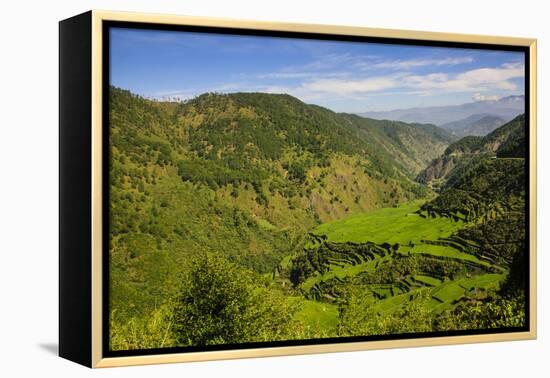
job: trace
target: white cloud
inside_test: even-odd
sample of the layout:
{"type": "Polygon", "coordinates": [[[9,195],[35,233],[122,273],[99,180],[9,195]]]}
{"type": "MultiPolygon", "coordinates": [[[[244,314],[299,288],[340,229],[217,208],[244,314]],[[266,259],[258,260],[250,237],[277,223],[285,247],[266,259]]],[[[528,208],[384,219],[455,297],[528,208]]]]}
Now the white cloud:
{"type": "Polygon", "coordinates": [[[380,56],[364,55],[355,55],[349,54],[329,54],[324,56],[320,59],[300,66],[289,66],[280,71],[256,75],[256,79],[304,79],[348,77],[353,76],[353,70],[358,70],[365,71],[371,69],[390,69],[404,71],[423,66],[437,66],[456,65],[474,62],[473,57],[432,58],[420,58],[405,60],[380,60],[380,56]],[[354,69],[350,71],[341,71],[350,68],[354,69]],[[326,72],[327,69],[332,69],[332,71],[326,72]],[[334,71],[334,69],[340,69],[340,71],[334,71]]]}
{"type": "Polygon", "coordinates": [[[510,91],[519,89],[512,79],[524,77],[524,68],[522,63],[509,63],[493,68],[482,68],[471,70],[456,74],[434,73],[423,75],[418,75],[406,73],[398,73],[391,75],[352,79],[319,79],[303,83],[301,87],[307,91],[330,93],[338,95],[377,92],[397,88],[403,88],[423,91],[424,94],[432,94],[438,92],[483,92],[491,90],[505,90],[510,91]]]}
{"type": "Polygon", "coordinates": [[[302,88],[316,92],[327,92],[337,94],[347,94],[367,92],[374,92],[394,88],[398,86],[399,82],[395,76],[382,76],[376,77],[356,80],[342,79],[324,79],[316,80],[302,84],[302,88]]]}
{"type": "Polygon", "coordinates": [[[377,68],[386,68],[403,70],[407,70],[407,69],[425,66],[433,66],[456,65],[470,63],[475,60],[471,57],[456,57],[452,58],[430,59],[423,59],[419,58],[406,60],[389,60],[376,63],[369,65],[365,64],[364,68],[370,67],[377,68]]]}
{"type": "Polygon", "coordinates": [[[344,68],[351,68],[349,67],[359,68],[363,65],[380,59],[380,57],[375,55],[359,55],[348,53],[339,54],[337,53],[332,53],[319,56],[314,60],[304,64],[287,66],[282,69],[278,72],[285,73],[314,73],[321,74],[327,70],[338,70],[344,68]]]}
{"type": "Polygon", "coordinates": [[[319,73],[319,71],[334,69],[335,67],[339,67],[344,64],[359,59],[359,57],[349,53],[341,54],[332,53],[334,54],[327,54],[320,56],[314,60],[308,63],[297,65],[286,66],[277,73],[298,74],[315,72],[319,73]]]}
{"type": "MultiPolygon", "coordinates": [[[[476,101],[487,101],[499,99],[493,94],[501,94],[519,89],[514,79],[524,78],[524,67],[522,63],[507,63],[496,67],[484,67],[457,73],[445,73],[415,74],[404,70],[385,75],[365,75],[364,72],[359,76],[351,71],[329,72],[277,72],[264,74],[266,81],[258,81],[258,77],[246,80],[220,84],[209,88],[189,88],[185,91],[168,91],[150,96],[159,99],[174,98],[185,99],[193,97],[205,91],[230,92],[252,92],[287,93],[307,102],[323,102],[327,103],[336,99],[350,101],[360,101],[373,96],[392,96],[405,95],[418,97],[434,96],[452,93],[472,93],[472,98],[476,101]],[[277,79],[297,79],[298,83],[281,82],[277,79]]],[[[346,60],[344,56],[335,57],[334,60],[346,60]]]]}
{"type": "Polygon", "coordinates": [[[480,93],[474,93],[473,97],[472,95],[472,100],[477,101],[496,101],[500,99],[500,97],[495,95],[483,95],[480,93]]]}
{"type": "Polygon", "coordinates": [[[517,89],[515,84],[509,81],[511,79],[524,77],[524,66],[520,63],[515,63],[513,64],[504,64],[497,68],[482,68],[468,71],[457,76],[455,80],[455,84],[460,87],[461,85],[470,87],[477,86],[492,86],[499,89],[509,90],[513,90],[517,89]]]}
{"type": "Polygon", "coordinates": [[[350,75],[346,72],[273,72],[271,73],[267,73],[256,75],[256,78],[261,79],[299,79],[319,77],[342,77],[350,75]]]}
{"type": "Polygon", "coordinates": [[[262,92],[276,94],[290,93],[292,90],[291,88],[284,86],[273,85],[271,86],[267,86],[259,88],[259,92],[262,92]]]}

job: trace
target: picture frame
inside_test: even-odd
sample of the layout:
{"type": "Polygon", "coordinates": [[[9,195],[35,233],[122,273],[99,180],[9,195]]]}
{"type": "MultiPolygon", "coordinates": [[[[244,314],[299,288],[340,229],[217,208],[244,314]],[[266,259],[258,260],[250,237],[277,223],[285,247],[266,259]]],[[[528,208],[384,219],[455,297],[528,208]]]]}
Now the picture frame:
{"type": "MultiPolygon", "coordinates": [[[[536,214],[537,210],[536,189],[536,97],[536,43],[535,39],[325,25],[280,23],[182,16],[116,12],[94,10],[59,22],[59,51],[60,203],[59,258],[59,356],[89,367],[104,367],[319,353],[536,339],[536,307],[536,214]],[[108,80],[113,74],[111,42],[113,28],[181,33],[206,33],[212,35],[245,36],[268,39],[346,42],[392,46],[406,46],[522,53],[524,58],[525,140],[522,145],[524,149],[525,183],[522,187],[525,206],[525,324],[521,327],[441,331],[421,333],[417,332],[371,336],[328,337],[242,342],[182,347],[143,348],[112,350],[109,330],[113,313],[109,300],[112,275],[109,266],[111,206],[109,199],[111,176],[110,153],[113,143],[109,133],[111,110],[109,101],[112,82],[108,80]]],[[[186,103],[180,99],[170,98],[163,100],[172,103],[186,103]]],[[[497,270],[487,270],[487,274],[507,276],[497,270]]],[[[403,62],[398,56],[393,62],[403,62]]],[[[436,61],[427,64],[438,66],[436,61]]]]}

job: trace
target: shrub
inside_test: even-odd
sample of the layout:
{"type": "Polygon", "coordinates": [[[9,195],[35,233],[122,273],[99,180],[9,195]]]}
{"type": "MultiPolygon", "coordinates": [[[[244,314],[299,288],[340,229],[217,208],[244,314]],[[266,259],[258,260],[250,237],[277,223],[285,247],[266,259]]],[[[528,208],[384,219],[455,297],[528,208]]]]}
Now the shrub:
{"type": "Polygon", "coordinates": [[[256,284],[250,272],[215,255],[204,254],[193,261],[189,274],[184,278],[174,304],[174,334],[178,345],[207,345],[282,340],[292,337],[296,323],[292,320],[297,308],[288,304],[282,294],[272,289],[256,284]]]}

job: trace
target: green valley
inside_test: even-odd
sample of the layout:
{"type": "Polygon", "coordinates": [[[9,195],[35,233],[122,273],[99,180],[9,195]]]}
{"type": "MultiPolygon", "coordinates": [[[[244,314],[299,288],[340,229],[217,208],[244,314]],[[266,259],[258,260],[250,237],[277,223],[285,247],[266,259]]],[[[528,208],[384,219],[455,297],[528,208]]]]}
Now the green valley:
{"type": "Polygon", "coordinates": [[[525,257],[525,118],[520,116],[484,137],[466,137],[459,140],[434,125],[374,120],[310,105],[288,95],[257,93],[206,93],[184,102],[152,101],[111,86],[110,93],[109,292],[111,350],[118,350],[293,340],[348,336],[357,336],[521,327],[525,324],[524,272],[525,257]]]}

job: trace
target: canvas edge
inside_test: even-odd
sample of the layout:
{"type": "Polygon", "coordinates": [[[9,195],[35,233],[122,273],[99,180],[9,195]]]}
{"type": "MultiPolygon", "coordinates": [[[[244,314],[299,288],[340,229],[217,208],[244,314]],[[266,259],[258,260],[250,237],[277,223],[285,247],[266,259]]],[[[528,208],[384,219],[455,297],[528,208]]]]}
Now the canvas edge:
{"type": "Polygon", "coordinates": [[[98,366],[103,357],[103,274],[102,270],[103,264],[103,232],[102,221],[103,211],[102,180],[103,176],[102,167],[103,144],[102,139],[103,132],[102,105],[103,98],[102,83],[103,72],[102,25],[104,17],[100,16],[96,11],[92,11],[92,67],[91,71],[92,109],[92,125],[91,129],[92,151],[92,236],[92,256],[91,260],[92,282],[92,291],[91,295],[92,301],[92,354],[91,359],[93,368],[98,366]]]}
{"type": "Polygon", "coordinates": [[[91,142],[90,137],[91,109],[88,103],[91,95],[91,13],[89,11],[58,22],[58,55],[59,61],[58,96],[58,130],[59,178],[58,209],[59,213],[58,280],[58,356],[85,366],[91,366],[91,274],[90,268],[91,218],[91,200],[90,185],[91,181],[90,160],[91,142]]]}
{"type": "Polygon", "coordinates": [[[370,350],[508,341],[537,339],[536,243],[537,233],[536,227],[537,215],[536,197],[537,193],[536,136],[536,39],[511,37],[462,34],[330,25],[268,22],[189,16],[185,16],[92,10],[92,197],[92,337],[92,367],[96,368],[184,362],[194,362],[215,360],[282,356],[370,350]],[[328,34],[394,38],[422,41],[423,40],[505,45],[529,47],[530,60],[530,107],[529,111],[530,129],[530,272],[530,330],[525,332],[440,337],[313,345],[276,347],[185,353],[177,353],[123,357],[103,357],[102,276],[102,103],[102,21],[115,21],[236,28],[328,34]]]}
{"type": "Polygon", "coordinates": [[[529,211],[530,215],[529,224],[529,248],[529,260],[530,264],[529,269],[530,291],[529,295],[530,333],[533,339],[537,339],[537,208],[537,108],[537,42],[535,38],[529,45],[530,66],[529,69],[530,76],[529,78],[530,88],[529,119],[530,162],[529,171],[529,185],[530,189],[529,194],[529,211]]]}

